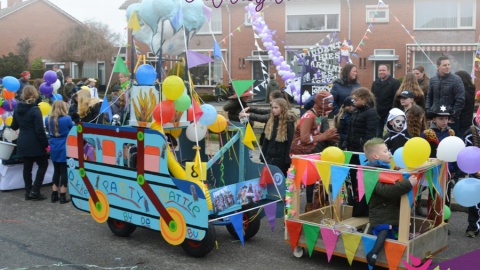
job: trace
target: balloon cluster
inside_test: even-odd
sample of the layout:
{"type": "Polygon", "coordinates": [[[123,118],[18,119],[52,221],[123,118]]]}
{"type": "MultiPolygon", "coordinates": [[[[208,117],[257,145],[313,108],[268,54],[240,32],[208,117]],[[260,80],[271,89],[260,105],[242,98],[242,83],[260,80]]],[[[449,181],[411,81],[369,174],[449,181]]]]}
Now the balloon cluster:
{"type": "Polygon", "coordinates": [[[395,165],[401,168],[414,168],[419,166],[426,162],[430,156],[431,150],[430,145],[426,139],[419,137],[415,137],[408,140],[404,147],[401,147],[396,150],[393,155],[393,158],[395,165]]]}
{"type": "Polygon", "coordinates": [[[10,112],[14,110],[17,105],[17,103],[15,99],[14,100],[15,94],[19,89],[20,88],[20,84],[19,80],[14,77],[10,76],[7,76],[2,79],[2,83],[3,87],[2,96],[5,100],[6,101],[0,100],[0,113],[4,115],[5,111],[10,112]]]}
{"type": "Polygon", "coordinates": [[[48,98],[52,97],[53,94],[56,89],[57,91],[61,84],[57,77],[57,76],[56,72],[52,70],[49,70],[45,72],[43,77],[44,81],[40,86],[39,89],[41,94],[48,98]]]}
{"type": "Polygon", "coordinates": [[[255,9],[255,5],[251,3],[245,7],[246,10],[250,15],[252,19],[252,26],[257,35],[262,38],[263,44],[267,50],[269,59],[271,59],[273,64],[276,66],[277,72],[281,77],[287,87],[293,95],[294,99],[298,102],[300,101],[300,86],[297,82],[296,75],[293,71],[290,65],[286,62],[284,58],[281,54],[275,40],[273,40],[273,35],[275,32],[270,29],[266,24],[262,16],[258,15],[255,9]]]}

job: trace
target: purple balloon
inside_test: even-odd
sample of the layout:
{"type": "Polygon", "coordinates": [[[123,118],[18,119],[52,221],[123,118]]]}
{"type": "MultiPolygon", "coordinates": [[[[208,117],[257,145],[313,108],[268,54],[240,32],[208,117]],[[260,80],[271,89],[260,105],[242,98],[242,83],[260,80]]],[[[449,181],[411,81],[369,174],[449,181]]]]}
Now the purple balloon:
{"type": "Polygon", "coordinates": [[[5,111],[9,111],[9,112],[14,110],[15,109],[17,105],[17,101],[14,100],[16,99],[13,99],[9,100],[4,100],[1,106],[5,111]]]}
{"type": "Polygon", "coordinates": [[[475,146],[470,146],[463,149],[458,153],[457,160],[457,164],[458,166],[463,172],[471,174],[480,171],[480,148],[479,148],[475,146]]]}
{"type": "MultiPolygon", "coordinates": [[[[41,93],[42,94],[48,97],[51,96],[54,90],[53,85],[49,84],[51,83],[45,82],[40,85],[39,89],[41,93]]],[[[55,75],[56,77],[56,74],[55,75]]]]}
{"type": "Polygon", "coordinates": [[[45,81],[46,82],[50,84],[54,84],[58,78],[57,79],[57,75],[54,70],[49,70],[44,73],[44,77],[43,77],[45,81]]]}

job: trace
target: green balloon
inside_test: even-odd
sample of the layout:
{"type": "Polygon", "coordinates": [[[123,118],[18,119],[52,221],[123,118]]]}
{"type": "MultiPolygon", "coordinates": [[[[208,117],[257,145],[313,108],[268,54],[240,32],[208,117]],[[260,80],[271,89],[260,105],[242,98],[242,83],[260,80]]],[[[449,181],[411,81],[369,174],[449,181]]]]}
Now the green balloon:
{"type": "Polygon", "coordinates": [[[189,96],[186,94],[181,95],[178,99],[174,100],[174,106],[177,111],[187,111],[191,104],[191,100],[189,96]]]}
{"type": "Polygon", "coordinates": [[[448,220],[450,218],[451,214],[451,209],[446,205],[444,205],[444,220],[448,220]]]}

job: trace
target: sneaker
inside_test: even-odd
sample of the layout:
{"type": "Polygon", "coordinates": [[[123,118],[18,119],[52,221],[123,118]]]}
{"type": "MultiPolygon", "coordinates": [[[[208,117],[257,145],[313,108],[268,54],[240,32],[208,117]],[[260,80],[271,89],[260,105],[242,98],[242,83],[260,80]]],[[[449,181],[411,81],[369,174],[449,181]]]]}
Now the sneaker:
{"type": "Polygon", "coordinates": [[[466,236],[470,238],[474,238],[478,235],[478,231],[476,232],[471,230],[467,230],[466,232],[466,236]]]}

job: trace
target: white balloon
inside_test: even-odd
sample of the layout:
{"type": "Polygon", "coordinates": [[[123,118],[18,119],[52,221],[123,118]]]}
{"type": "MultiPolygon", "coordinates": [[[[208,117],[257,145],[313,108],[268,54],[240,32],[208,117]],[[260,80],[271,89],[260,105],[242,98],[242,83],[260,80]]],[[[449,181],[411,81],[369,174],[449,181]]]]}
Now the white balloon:
{"type": "Polygon", "coordinates": [[[18,138],[18,131],[12,130],[14,129],[6,128],[4,131],[3,135],[5,139],[11,142],[12,141],[18,138]]]}
{"type": "Polygon", "coordinates": [[[186,135],[189,140],[193,142],[199,141],[203,140],[206,134],[207,130],[207,126],[204,125],[199,123],[192,123],[187,127],[186,131],[186,135]],[[195,133],[197,133],[197,137],[196,138],[195,133]]]}
{"type": "Polygon", "coordinates": [[[60,88],[61,84],[61,82],[59,80],[58,78],[54,84],[52,84],[54,91],[56,91],[60,88]]]}
{"type": "Polygon", "coordinates": [[[454,136],[449,136],[441,140],[437,149],[437,158],[443,161],[448,162],[453,162],[457,161],[457,157],[459,152],[466,147],[463,140],[458,137],[454,136]]]}

